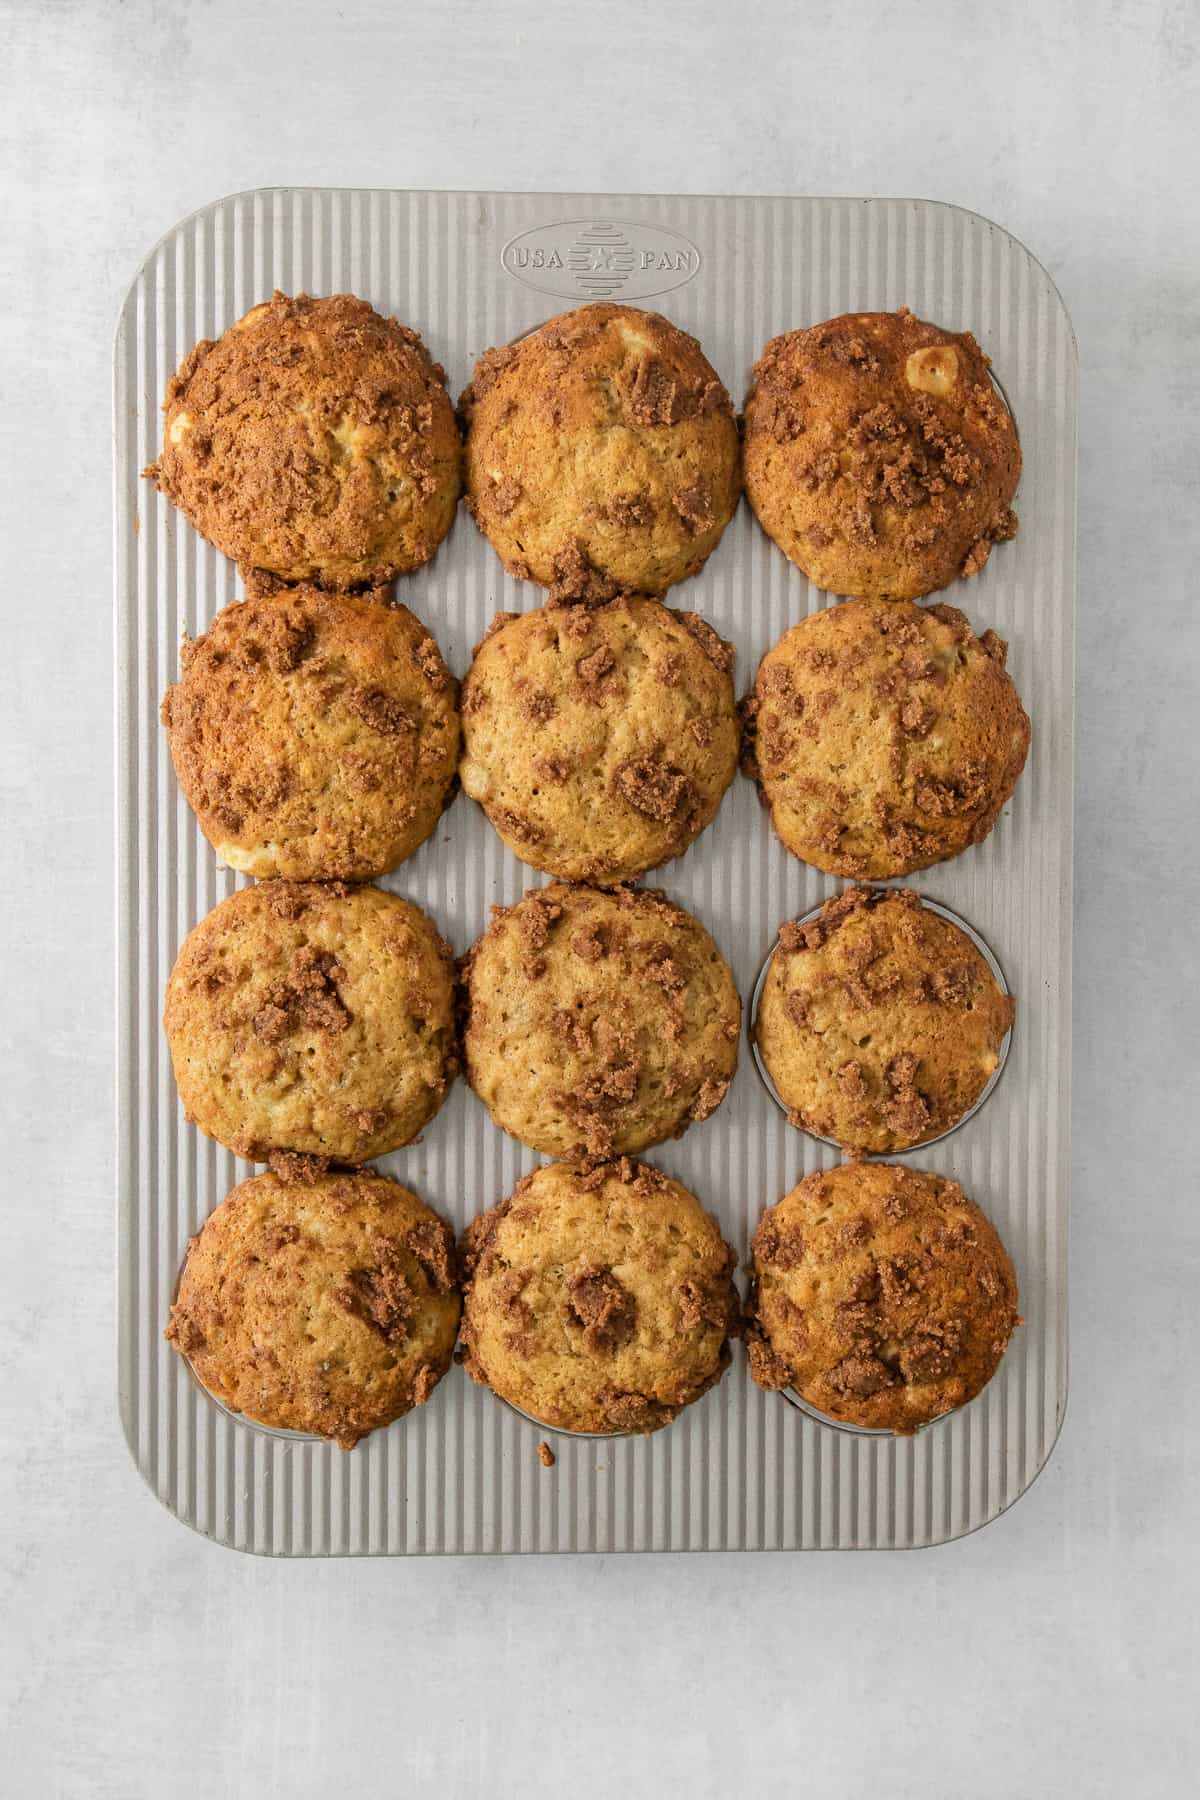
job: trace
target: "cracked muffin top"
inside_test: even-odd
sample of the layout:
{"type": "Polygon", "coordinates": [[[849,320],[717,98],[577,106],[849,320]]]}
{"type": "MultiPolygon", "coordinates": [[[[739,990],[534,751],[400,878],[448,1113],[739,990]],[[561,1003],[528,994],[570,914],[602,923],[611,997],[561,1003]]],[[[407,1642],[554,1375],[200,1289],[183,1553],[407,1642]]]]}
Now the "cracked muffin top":
{"type": "Polygon", "coordinates": [[[746,1338],[752,1376],[763,1389],[792,1388],[819,1411],[846,1423],[907,1434],[973,1399],[991,1379],[1019,1322],[1014,1268],[993,1226],[956,1183],[935,1174],[886,1163],[854,1163],[811,1174],[762,1217],[753,1239],[753,1284],[746,1338]]]}
{"type": "Polygon", "coordinates": [[[739,441],[730,398],[695,339],[658,314],[612,304],[595,304],[562,314],[516,342],[484,353],[459,404],[466,431],[467,506],[511,574],[540,582],[556,598],[608,599],[625,590],[657,595],[702,567],[735,510],[740,492],[739,441]]]}
{"type": "Polygon", "coordinates": [[[684,1132],[691,1121],[707,1118],[722,1101],[736,1068],[741,1006],[732,975],[704,926],[658,891],[623,888],[613,891],[558,884],[529,893],[511,909],[495,908],[493,923],[463,962],[465,1067],[470,1084],[499,1126],[543,1153],[572,1161],[596,1160],[637,1151],[684,1132]]]}
{"type": "Polygon", "coordinates": [[[731,675],[733,652],[698,615],[671,611],[649,598],[623,597],[605,604],[551,604],[527,614],[498,614],[476,653],[462,689],[463,751],[460,773],[463,790],[482,805],[497,832],[522,861],[558,877],[607,885],[633,879],[685,850],[714,817],[737,766],[738,724],[731,675]]]}
{"type": "Polygon", "coordinates": [[[462,1242],[465,1365],[471,1377],[544,1425],[572,1431],[612,1434],[649,1433],[667,1424],[718,1381],[729,1360],[728,1338],[738,1328],[738,1299],[731,1279],[735,1258],[714,1221],[687,1189],[647,1165],[624,1159],[583,1172],[557,1163],[543,1166],[519,1183],[511,1196],[471,1222],[462,1242]]]}
{"type": "Polygon", "coordinates": [[[772,339],[756,366],[745,407],[745,484],[751,504],[764,530],[816,585],[837,594],[866,598],[914,599],[982,569],[993,544],[1014,537],[1018,525],[1011,506],[1021,470],[1021,455],[1012,416],[989,376],[989,362],[971,334],[945,331],[902,308],[896,313],[849,314],[772,339]]]}
{"type": "Polygon", "coordinates": [[[327,1173],[297,1157],[234,1188],[191,1241],[166,1333],[205,1388],[230,1409],[269,1427],[319,1434],[350,1450],[362,1436],[397,1419],[427,1400],[451,1361],[460,1312],[453,1235],[443,1221],[409,1190],[373,1172],[327,1173]]]}
{"type": "Polygon", "coordinates": [[[449,948],[419,908],[377,887],[274,881],[238,890],[221,903],[184,939],[168,983],[164,1019],[178,1090],[187,1115],[205,1133],[246,1159],[266,1162],[274,1151],[291,1151],[357,1165],[412,1141],[441,1105],[456,1065],[453,966],[449,948]]]}
{"type": "Polygon", "coordinates": [[[1005,665],[1007,646],[991,629],[977,639],[962,612],[943,603],[922,608],[906,602],[846,601],[803,618],[762,658],[752,695],[743,706],[743,768],[756,779],[778,835],[793,855],[832,875],[871,880],[903,875],[951,857],[987,836],[1012,793],[1029,749],[1030,724],[1005,665]]]}
{"type": "Polygon", "coordinates": [[[918,894],[904,890],[855,887],[829,900],[811,923],[785,923],[769,964],[753,1029],[759,1052],[793,1124],[859,1155],[902,1150],[945,1134],[974,1105],[998,1066],[1000,1046],[1013,1021],[1015,1002],[1001,991],[985,958],[958,925],[924,907],[918,894]]]}
{"type": "Polygon", "coordinates": [[[407,608],[387,603],[386,591],[364,597],[303,587],[230,605],[216,617],[206,634],[182,647],[180,680],[168,690],[161,707],[177,778],[220,860],[257,878],[368,880],[397,866],[425,840],[437,823],[456,773],[460,739],[456,687],[431,636],[407,608]]]}
{"type": "Polygon", "coordinates": [[[162,453],[146,473],[201,534],[239,565],[250,592],[299,581],[339,590],[380,585],[427,562],[449,530],[459,495],[461,445],[443,374],[415,332],[351,295],[289,298],[278,292],[213,341],[198,342],[167,386],[162,453]]]}

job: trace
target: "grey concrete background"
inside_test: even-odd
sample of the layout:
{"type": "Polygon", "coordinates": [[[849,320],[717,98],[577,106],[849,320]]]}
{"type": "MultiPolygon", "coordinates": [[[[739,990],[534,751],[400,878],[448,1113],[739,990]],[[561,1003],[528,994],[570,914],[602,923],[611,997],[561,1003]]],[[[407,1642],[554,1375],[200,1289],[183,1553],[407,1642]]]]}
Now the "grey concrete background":
{"type": "Polygon", "coordinates": [[[4,245],[0,263],[0,509],[6,641],[0,667],[5,1151],[0,1404],[0,1792],[17,1796],[445,1794],[944,1796],[1183,1796],[1196,1792],[1200,1443],[1197,1427],[1200,1115],[1198,892],[1200,217],[1195,204],[1200,16],[1191,0],[813,5],[446,0],[439,8],[325,2],[2,0],[0,48],[4,245]],[[1059,281],[1079,333],[1082,379],[1077,959],[1072,1402],[1056,1458],[1015,1510],[975,1538],[928,1553],[885,1555],[266,1564],[210,1547],[159,1510],[131,1469],[116,1419],[112,1314],[112,798],[109,354],[117,303],[142,252],[174,218],[220,193],[268,182],[927,195],[974,207],[1026,240],[1059,281]]]}

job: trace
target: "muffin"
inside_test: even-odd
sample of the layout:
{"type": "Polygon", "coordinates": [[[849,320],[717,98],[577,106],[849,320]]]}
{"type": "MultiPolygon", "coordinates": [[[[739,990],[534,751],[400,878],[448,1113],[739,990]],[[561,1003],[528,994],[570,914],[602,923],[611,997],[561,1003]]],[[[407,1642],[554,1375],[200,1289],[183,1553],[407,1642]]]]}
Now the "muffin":
{"type": "Polygon", "coordinates": [[[985,838],[1012,794],[1029,750],[1030,724],[1005,665],[1007,645],[990,629],[977,639],[962,612],[943,603],[921,608],[906,602],[854,601],[827,608],[794,625],[762,659],[752,695],[744,707],[743,768],[756,779],[778,835],[793,854],[826,873],[860,879],[882,879],[906,874],[949,858],[985,838]]]}
{"type": "Polygon", "coordinates": [[[227,606],[205,635],[182,647],[180,681],[168,689],[161,708],[178,780],[209,841],[225,864],[259,878],[366,880],[390,870],[412,853],[434,829],[455,779],[460,739],[456,688],[433,639],[407,608],[387,604],[384,592],[367,597],[304,587],[227,606]]]}
{"type": "Polygon", "coordinates": [[[763,985],[753,1030],[762,1060],[793,1124],[836,1143],[853,1155],[903,1150],[947,1133],[974,1105],[998,1066],[1000,1047],[1013,1021],[1015,1002],[1000,989],[984,956],[957,924],[924,907],[916,892],[854,887],[827,901],[815,921],[783,925],[763,985]]]}
{"type": "Polygon", "coordinates": [[[463,739],[461,785],[484,809],[501,838],[527,864],[561,878],[607,885],[633,879],[685,850],[715,815],[738,762],[738,725],[731,675],[733,652],[698,615],[670,611],[649,598],[624,597],[602,605],[554,604],[523,615],[500,613],[477,650],[462,691],[463,739]]]}
{"type": "Polygon", "coordinates": [[[511,574],[550,587],[552,598],[607,599],[624,590],[657,595],[702,567],[735,510],[740,490],[738,432],[728,394],[695,339],[655,313],[612,304],[595,304],[560,315],[512,344],[490,350],[480,359],[459,404],[466,431],[467,506],[511,574]]]}
{"type": "Polygon", "coordinates": [[[277,1150],[319,1155],[344,1164],[360,1164],[412,1141],[441,1105],[456,1065],[452,955],[429,919],[415,906],[378,888],[279,881],[241,889],[219,904],[185,939],[168,982],[164,1019],[178,1090],[188,1118],[208,1135],[248,1160],[265,1161],[277,1150]]]}
{"type": "Polygon", "coordinates": [[[1015,1271],[993,1227],[955,1181],[898,1165],[861,1162],[811,1174],[762,1217],[753,1239],[753,1287],[746,1338],[752,1375],[761,1388],[791,1388],[820,1411],[846,1424],[907,1434],[975,1398],[994,1374],[1018,1320],[1015,1271]]]}
{"type": "Polygon", "coordinates": [[[896,313],[850,314],[772,339],[756,367],[745,408],[745,480],[748,497],[763,529],[815,584],[834,593],[870,599],[914,599],[982,569],[993,544],[1014,537],[1018,523],[1011,507],[1022,464],[1014,422],[988,373],[990,364],[971,334],[948,332],[901,309],[896,313]]]}
{"type": "Polygon", "coordinates": [[[450,1363],[460,1315],[453,1236],[441,1219],[406,1188],[373,1172],[333,1173],[286,1164],[277,1171],[256,1176],[233,1190],[191,1241],[166,1333],[205,1388],[227,1407],[262,1425],[321,1435],[350,1450],[361,1437],[425,1403],[450,1363]]]}
{"type": "Polygon", "coordinates": [[[737,1329],[738,1301],[731,1277],[735,1258],[716,1225],[689,1191],[652,1168],[626,1159],[581,1172],[561,1164],[545,1165],[519,1183],[512,1196],[472,1222],[463,1240],[465,1366],[471,1377],[541,1423],[564,1430],[608,1434],[649,1433],[667,1424],[718,1381],[729,1359],[727,1339],[737,1329]]]}
{"type": "Polygon", "coordinates": [[[417,333],[351,295],[291,299],[278,292],[215,340],[197,343],[167,387],[162,455],[146,473],[204,537],[239,565],[250,589],[307,581],[334,590],[377,586],[428,561],[451,526],[460,489],[460,440],[442,369],[431,361],[417,333]]]}
{"type": "Polygon", "coordinates": [[[637,1151],[683,1133],[692,1120],[706,1118],[721,1103],[736,1067],[741,1005],[731,973],[704,926],[658,891],[623,888],[613,891],[557,884],[528,894],[511,909],[495,908],[492,924],[464,961],[464,1047],[467,1078],[497,1124],[525,1144],[568,1161],[602,1159],[637,1151]]]}

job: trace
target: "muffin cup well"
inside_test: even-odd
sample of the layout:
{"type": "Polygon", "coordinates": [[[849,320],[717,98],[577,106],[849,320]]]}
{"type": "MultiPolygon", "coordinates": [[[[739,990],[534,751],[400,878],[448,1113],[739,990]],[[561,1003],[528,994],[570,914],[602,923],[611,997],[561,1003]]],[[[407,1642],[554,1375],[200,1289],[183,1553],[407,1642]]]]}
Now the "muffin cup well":
{"type": "MultiPolygon", "coordinates": [[[[886,1161],[915,1150],[924,1150],[943,1141],[964,1126],[980,1111],[994,1091],[1004,1071],[1012,1041],[1013,1029],[1011,1025],[1000,1043],[996,1068],[973,1105],[945,1131],[903,1149],[868,1153],[859,1160],[886,1161]]],[[[772,1101],[790,1122],[789,1112],[775,1086],[759,1049],[756,1028],[760,999],[771,962],[779,946],[777,938],[764,960],[756,979],[747,1013],[747,1030],[751,1052],[756,1069],[772,1101]]],[[[1002,995],[1012,993],[1003,970],[993,951],[978,931],[959,914],[922,893],[919,897],[923,908],[940,916],[959,928],[984,958],[1002,995]]],[[[810,1131],[805,1127],[796,1127],[815,1140],[843,1153],[843,1147],[836,1140],[810,1131]]],[[[822,901],[795,921],[800,925],[810,924],[820,916],[826,901],[822,901]]],[[[868,1435],[892,1435],[870,1431],[868,1435]]],[[[886,888],[890,884],[872,884],[886,888]]]]}
{"type": "Polygon", "coordinates": [[[613,1432],[590,1432],[554,1425],[527,1412],[497,1393],[494,1389],[488,1389],[494,1398],[516,1415],[541,1431],[571,1438],[604,1442],[612,1440],[659,1435],[657,1433],[613,1432]]]}
{"type": "MultiPolygon", "coordinates": [[[[792,1387],[778,1390],[783,1399],[796,1410],[819,1424],[853,1436],[878,1439],[893,1439],[900,1435],[886,1428],[865,1427],[823,1412],[792,1387]]],[[[958,1406],[919,1426],[914,1432],[902,1435],[909,1437],[917,1437],[963,1409],[958,1406]]]]}

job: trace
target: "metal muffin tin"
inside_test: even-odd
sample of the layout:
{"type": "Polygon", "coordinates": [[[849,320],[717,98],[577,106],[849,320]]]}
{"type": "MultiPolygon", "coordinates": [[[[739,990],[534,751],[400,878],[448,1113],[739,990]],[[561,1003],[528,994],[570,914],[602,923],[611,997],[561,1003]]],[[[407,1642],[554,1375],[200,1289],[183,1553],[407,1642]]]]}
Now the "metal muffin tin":
{"type": "MultiPolygon", "coordinates": [[[[951,1540],[993,1519],[1024,1492],[1052,1452],[1066,1404],[1076,403],[1076,356],[1070,321],[1046,270],[1006,232],[971,213],[934,202],[267,189],[225,199],[180,222],[145,259],[120,315],[114,364],[119,844],[118,1324],[120,1409],[132,1456],[152,1491],[184,1521],[224,1545],[276,1555],[575,1550],[907,1547],[951,1540]],[[452,1368],[427,1405],[346,1453],[327,1443],[264,1431],[212,1403],[161,1335],[188,1237],[249,1168],[183,1121],[159,1020],[166,977],[185,932],[244,879],[219,868],[176,786],[157,712],[185,632],[197,635],[240,589],[234,570],[139,475],[158,453],[164,384],[199,336],[215,336],[274,289],[356,293],[418,328],[458,394],[478,354],[571,305],[605,297],[653,307],[696,334],[739,405],[755,358],[769,336],[852,309],[910,308],[953,329],[972,328],[992,358],[1022,435],[1019,537],[997,549],[981,576],[938,595],[1011,641],[1009,665],[1034,726],[1030,759],[1012,802],[985,843],[908,881],[971,921],[996,952],[1019,1003],[1006,1079],[954,1135],[902,1159],[955,1177],[995,1222],[1017,1266],[1024,1323],[983,1396],[912,1439],[851,1434],[752,1386],[740,1346],[722,1382],[652,1437],[554,1438],[556,1466],[541,1466],[538,1427],[452,1368]]],[[[738,776],[715,821],[686,855],[648,878],[701,918],[732,965],[745,1004],[782,920],[808,912],[841,885],[796,861],[777,843],[750,783],[738,776]]],[[[719,1112],[646,1157],[694,1190],[744,1257],[760,1211],[836,1153],[786,1124],[744,1048],[738,1074],[719,1112]]],[[[737,691],[750,686],[760,656],[798,617],[831,603],[764,537],[744,503],[704,571],[668,599],[700,612],[737,648],[737,691]]],[[[460,794],[424,846],[384,884],[424,906],[460,953],[485,929],[491,902],[510,903],[543,879],[508,853],[477,807],[460,794]]],[[[381,1162],[460,1228],[541,1160],[497,1130],[461,1080],[419,1143],[381,1162]]],[[[539,605],[540,589],[512,581],[463,510],[433,562],[398,587],[460,676],[493,613],[539,605]]]]}

